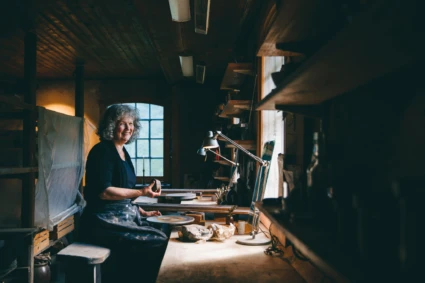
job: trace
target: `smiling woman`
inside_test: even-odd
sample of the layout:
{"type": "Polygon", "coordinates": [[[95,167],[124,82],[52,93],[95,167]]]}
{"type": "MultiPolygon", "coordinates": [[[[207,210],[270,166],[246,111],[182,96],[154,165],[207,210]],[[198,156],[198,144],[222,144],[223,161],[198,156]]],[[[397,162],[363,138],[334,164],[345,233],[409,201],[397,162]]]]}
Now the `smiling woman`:
{"type": "Polygon", "coordinates": [[[135,259],[140,257],[140,253],[154,253],[160,260],[164,248],[167,242],[167,235],[160,230],[151,226],[143,217],[161,216],[160,211],[146,211],[132,204],[132,200],[140,196],[157,197],[161,195],[161,189],[153,190],[155,182],[140,188],[136,188],[136,176],[133,164],[124,145],[130,144],[135,141],[138,136],[141,125],[137,109],[127,105],[117,104],[109,107],[105,112],[99,124],[98,133],[101,141],[92,148],[87,158],[86,171],[86,184],[84,195],[87,201],[87,205],[83,215],[81,228],[84,241],[90,243],[110,248],[112,261],[120,260],[116,264],[119,276],[127,276],[131,277],[131,273],[127,272],[135,259]]]}
{"type": "Polygon", "coordinates": [[[141,177],[153,177],[157,178],[164,177],[164,107],[159,105],[142,103],[126,103],[125,105],[136,108],[140,114],[140,118],[139,120],[141,127],[140,133],[136,138],[135,143],[124,145],[129,154],[134,167],[135,167],[136,176],[141,177]]]}

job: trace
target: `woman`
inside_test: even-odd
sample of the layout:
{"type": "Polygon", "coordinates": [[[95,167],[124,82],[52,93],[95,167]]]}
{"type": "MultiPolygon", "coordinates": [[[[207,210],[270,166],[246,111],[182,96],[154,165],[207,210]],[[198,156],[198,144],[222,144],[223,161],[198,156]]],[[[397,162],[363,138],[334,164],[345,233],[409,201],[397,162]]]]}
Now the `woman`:
{"type": "Polygon", "coordinates": [[[131,204],[132,200],[140,196],[156,197],[160,195],[162,191],[153,191],[154,182],[147,187],[135,189],[136,177],[130,157],[124,146],[134,141],[137,137],[141,127],[137,110],[126,105],[112,105],[105,112],[99,124],[98,133],[101,141],[92,148],[88,156],[86,167],[86,183],[84,194],[87,205],[83,214],[83,236],[86,241],[111,248],[111,256],[115,254],[115,258],[119,257],[117,262],[124,263],[122,267],[130,267],[136,261],[140,261],[139,255],[153,252],[160,255],[166,245],[168,238],[162,231],[151,226],[142,217],[161,215],[159,211],[152,211],[148,212],[131,204]]]}

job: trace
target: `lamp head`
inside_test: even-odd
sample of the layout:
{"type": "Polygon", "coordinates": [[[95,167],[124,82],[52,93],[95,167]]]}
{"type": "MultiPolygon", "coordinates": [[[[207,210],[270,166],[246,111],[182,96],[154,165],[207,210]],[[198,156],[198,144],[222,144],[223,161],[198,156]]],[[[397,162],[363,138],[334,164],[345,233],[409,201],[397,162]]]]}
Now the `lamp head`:
{"type": "Polygon", "coordinates": [[[212,131],[208,131],[207,135],[204,140],[203,143],[202,147],[205,148],[219,148],[219,145],[217,139],[215,137],[213,132],[212,131]]]}
{"type": "Polygon", "coordinates": [[[197,154],[202,156],[206,156],[206,150],[202,147],[198,149],[197,154]]]}

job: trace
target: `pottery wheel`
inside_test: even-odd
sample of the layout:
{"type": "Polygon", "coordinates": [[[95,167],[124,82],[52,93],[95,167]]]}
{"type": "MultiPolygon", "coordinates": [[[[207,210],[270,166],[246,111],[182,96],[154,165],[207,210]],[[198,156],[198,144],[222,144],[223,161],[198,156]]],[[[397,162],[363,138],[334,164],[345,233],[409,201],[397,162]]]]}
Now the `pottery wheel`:
{"type": "Polygon", "coordinates": [[[166,194],[164,197],[167,199],[172,199],[187,200],[191,200],[196,198],[196,194],[192,193],[169,193],[171,194],[166,194]]]}
{"type": "Polygon", "coordinates": [[[194,221],[194,217],[185,216],[171,215],[163,215],[165,216],[160,216],[148,217],[146,220],[150,222],[164,224],[173,224],[177,225],[186,224],[190,223],[194,221]]]}

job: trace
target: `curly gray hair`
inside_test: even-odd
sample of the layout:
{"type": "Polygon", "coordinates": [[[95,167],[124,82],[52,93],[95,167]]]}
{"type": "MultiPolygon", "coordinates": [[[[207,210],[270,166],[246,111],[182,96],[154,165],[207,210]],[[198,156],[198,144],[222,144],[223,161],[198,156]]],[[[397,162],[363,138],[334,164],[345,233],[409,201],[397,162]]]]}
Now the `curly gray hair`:
{"type": "Polygon", "coordinates": [[[115,129],[118,121],[125,117],[130,117],[133,119],[134,129],[132,136],[126,144],[132,143],[139,135],[141,127],[138,110],[134,108],[127,105],[119,104],[115,104],[108,107],[99,123],[97,134],[101,140],[114,140],[114,135],[115,129]]]}

